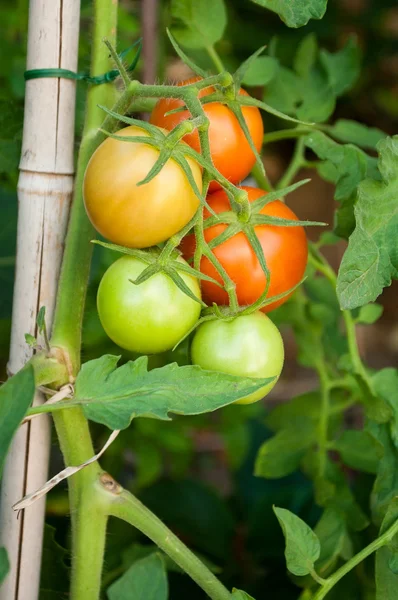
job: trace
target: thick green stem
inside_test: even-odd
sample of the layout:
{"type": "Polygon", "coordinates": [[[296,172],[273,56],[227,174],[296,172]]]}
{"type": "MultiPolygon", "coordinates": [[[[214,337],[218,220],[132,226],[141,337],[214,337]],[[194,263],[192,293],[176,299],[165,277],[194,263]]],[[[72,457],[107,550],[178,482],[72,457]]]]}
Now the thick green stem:
{"type": "Polygon", "coordinates": [[[97,500],[97,490],[94,485],[90,486],[86,485],[79,499],[78,512],[76,517],[75,536],[73,547],[73,556],[71,594],[72,600],[99,600],[102,580],[103,559],[106,537],[107,516],[103,506],[97,500]]]}
{"type": "Polygon", "coordinates": [[[342,578],[365,559],[373,553],[390,542],[398,532],[398,519],[386,532],[353,557],[338,570],[325,580],[324,584],[316,593],[313,600],[323,600],[329,592],[336,584],[342,578]]]}
{"type": "Polygon", "coordinates": [[[123,491],[111,505],[109,510],[110,514],[126,521],[141,531],[178,564],[206,593],[213,600],[231,600],[231,594],[207,567],[184,545],[182,541],[167,528],[165,524],[161,521],[135,497],[127,491],[123,491]]]}

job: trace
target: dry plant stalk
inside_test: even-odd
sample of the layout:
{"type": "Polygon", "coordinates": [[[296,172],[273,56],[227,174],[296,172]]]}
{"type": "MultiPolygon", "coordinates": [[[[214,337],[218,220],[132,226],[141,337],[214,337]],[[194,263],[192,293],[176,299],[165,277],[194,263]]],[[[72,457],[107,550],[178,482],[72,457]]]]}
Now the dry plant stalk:
{"type": "MultiPolygon", "coordinates": [[[[73,184],[73,166],[75,99],[75,82],[67,79],[47,78],[29,80],[26,85],[25,111],[22,150],[18,188],[19,213],[17,239],[17,253],[9,370],[11,374],[17,372],[31,356],[32,351],[25,341],[25,332],[36,336],[36,316],[41,305],[46,307],[47,326],[50,331],[73,184]]],[[[50,421],[45,417],[23,425],[15,437],[6,462],[3,479],[0,519],[0,544],[6,547],[12,567],[0,591],[0,600],[36,600],[39,595],[40,571],[45,505],[45,498],[42,499],[18,518],[12,507],[21,497],[43,485],[47,479],[50,442],[50,421]]],[[[31,0],[29,14],[27,69],[48,68],[63,68],[76,71],[79,32],[80,0],[31,0]]],[[[38,393],[34,402],[41,403],[44,397],[38,393]]]]}

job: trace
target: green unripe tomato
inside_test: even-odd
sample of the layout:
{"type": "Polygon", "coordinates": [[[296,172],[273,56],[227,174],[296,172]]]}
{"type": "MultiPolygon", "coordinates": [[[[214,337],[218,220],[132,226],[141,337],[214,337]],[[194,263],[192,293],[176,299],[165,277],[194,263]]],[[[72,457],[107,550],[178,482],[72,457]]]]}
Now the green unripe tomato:
{"type": "MultiPolygon", "coordinates": [[[[97,303],[99,317],[106,334],[118,345],[127,350],[143,354],[153,354],[170,350],[187,333],[199,318],[201,306],[178,288],[171,278],[160,272],[138,286],[132,283],[148,265],[142,261],[132,256],[124,256],[112,264],[103,276],[98,290],[97,303]]],[[[199,285],[196,279],[191,276],[181,272],[181,276],[187,285],[197,297],[201,297],[199,285]]]]}
{"type": "Polygon", "coordinates": [[[275,377],[275,380],[252,394],[237,401],[236,404],[249,404],[259,400],[269,393],[276,383],[282,370],[284,361],[284,347],[282,338],[278,329],[266,315],[260,312],[256,312],[249,315],[238,316],[232,321],[215,320],[203,323],[197,329],[191,345],[191,361],[206,370],[212,370],[243,377],[262,378],[275,377]]]}

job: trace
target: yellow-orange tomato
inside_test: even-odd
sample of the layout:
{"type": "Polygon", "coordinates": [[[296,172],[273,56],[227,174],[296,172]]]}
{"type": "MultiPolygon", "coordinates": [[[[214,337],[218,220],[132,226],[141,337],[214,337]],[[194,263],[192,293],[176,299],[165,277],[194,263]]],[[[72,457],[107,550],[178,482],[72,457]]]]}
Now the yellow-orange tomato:
{"type": "MultiPolygon", "coordinates": [[[[220,173],[233,183],[239,183],[248,175],[255,163],[255,156],[233,112],[225,105],[218,102],[212,102],[203,105],[204,111],[209,120],[209,138],[211,154],[214,165],[220,173]]],[[[183,101],[179,99],[160,99],[155,106],[150,117],[150,123],[169,130],[191,116],[187,110],[166,115],[167,112],[183,106],[183,101]]],[[[256,107],[242,106],[242,112],[257,151],[261,149],[264,131],[260,110],[256,107]]],[[[183,140],[200,153],[200,143],[197,129],[183,137],[183,140]]],[[[199,92],[200,97],[216,92],[212,86],[199,92]]],[[[179,85],[187,85],[200,79],[198,76],[179,83],[179,85]]],[[[214,181],[210,185],[210,192],[220,188],[219,184],[214,181]]],[[[240,94],[247,96],[247,92],[241,88],[240,94]]]]}
{"type": "MultiPolygon", "coordinates": [[[[96,150],[90,160],[86,170],[83,187],[85,207],[90,220],[99,233],[109,240],[117,244],[134,248],[145,248],[155,245],[168,239],[186,225],[195,213],[199,205],[199,201],[181,167],[173,159],[169,159],[159,173],[148,183],[138,186],[137,183],[144,179],[159,157],[159,150],[144,143],[123,141],[108,137],[96,150]]],[[[186,157],[198,189],[202,191],[202,176],[200,167],[195,161],[186,157]]],[[[149,136],[145,130],[136,126],[128,126],[117,133],[121,136],[149,136]]]]}

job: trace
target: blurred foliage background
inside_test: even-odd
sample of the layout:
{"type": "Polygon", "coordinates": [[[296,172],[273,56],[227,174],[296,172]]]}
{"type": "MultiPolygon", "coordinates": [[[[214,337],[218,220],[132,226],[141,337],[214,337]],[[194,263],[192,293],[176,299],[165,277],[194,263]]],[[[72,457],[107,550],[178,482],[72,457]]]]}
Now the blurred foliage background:
{"type": "MultiPolygon", "coordinates": [[[[133,490],[195,550],[206,558],[227,584],[244,589],[258,600],[268,597],[291,600],[299,597],[299,590],[286,576],[282,535],[272,511],[272,504],[288,508],[313,525],[319,516],[319,510],[314,503],[311,482],[298,472],[275,481],[253,477],[253,463],[259,446],[270,433],[265,423],[268,407],[314,387],[314,377],[308,369],[297,366],[295,340],[287,329],[284,333],[287,351],[287,361],[283,378],[265,405],[230,407],[210,416],[179,419],[166,423],[146,419],[138,420],[121,434],[105,455],[103,465],[125,486],[133,490]]],[[[217,44],[217,51],[228,68],[234,68],[263,44],[272,44],[283,65],[290,66],[298,44],[307,33],[316,34],[320,46],[334,52],[343,47],[350,35],[355,34],[360,48],[362,67],[360,78],[349,94],[339,99],[334,117],[353,119],[391,134],[396,133],[398,114],[398,10],[396,0],[331,0],[325,17],[297,30],[287,28],[276,15],[246,0],[227,0],[228,24],[223,40],[217,44]]],[[[10,334],[17,213],[16,191],[23,112],[28,0],[2,0],[0,8],[0,184],[1,215],[0,230],[0,374],[5,379],[10,334]]],[[[360,338],[362,350],[370,364],[379,367],[396,362],[398,352],[397,286],[386,289],[380,301],[384,306],[383,318],[360,338]]],[[[96,290],[102,274],[114,258],[110,252],[96,246],[85,316],[83,359],[88,360],[106,353],[123,354],[123,361],[132,358],[111,343],[102,330],[95,309],[96,290]]],[[[56,531],[47,528],[42,588],[49,592],[58,587],[68,556],[54,564],[51,549],[58,543],[68,548],[66,489],[57,489],[48,498],[48,522],[56,531]]],[[[139,66],[140,75],[145,76],[145,61],[155,62],[157,80],[179,80],[190,74],[173,52],[165,34],[165,28],[171,21],[169,2],[162,0],[158,4],[156,37],[148,41],[139,66]]],[[[110,584],[134,559],[148,552],[148,542],[122,523],[111,522],[104,580],[110,584]]],[[[301,219],[333,221],[333,187],[311,172],[312,182],[288,198],[301,219]]],[[[126,48],[142,35],[143,1],[121,0],[119,20],[119,50],[126,48]]],[[[266,146],[264,160],[271,180],[278,180],[289,161],[293,147],[291,141],[266,146]]],[[[82,0],[79,70],[89,70],[91,2],[82,0]]],[[[170,572],[171,598],[203,599],[203,593],[173,567],[170,572]]],[[[348,576],[342,590],[337,585],[329,599],[352,600],[364,597],[348,576]]],[[[84,118],[85,84],[79,83],[77,91],[76,150],[84,118]]],[[[175,359],[183,365],[188,359],[186,343],[173,354],[152,358],[152,367],[175,359]]],[[[365,474],[357,477],[353,485],[367,497],[373,477],[365,474]]],[[[211,68],[211,61],[203,50],[193,50],[189,54],[203,66],[211,68]]],[[[345,242],[341,242],[330,251],[328,258],[337,267],[345,242]]],[[[94,427],[97,448],[103,443],[108,433],[100,427],[94,427]]],[[[54,446],[51,471],[60,470],[61,458],[54,446]]],[[[265,122],[266,132],[280,126],[268,115],[265,122]]],[[[311,228],[310,235],[316,238],[320,232],[311,228]]],[[[291,90],[286,87],[285,96],[287,103],[291,90]]]]}

